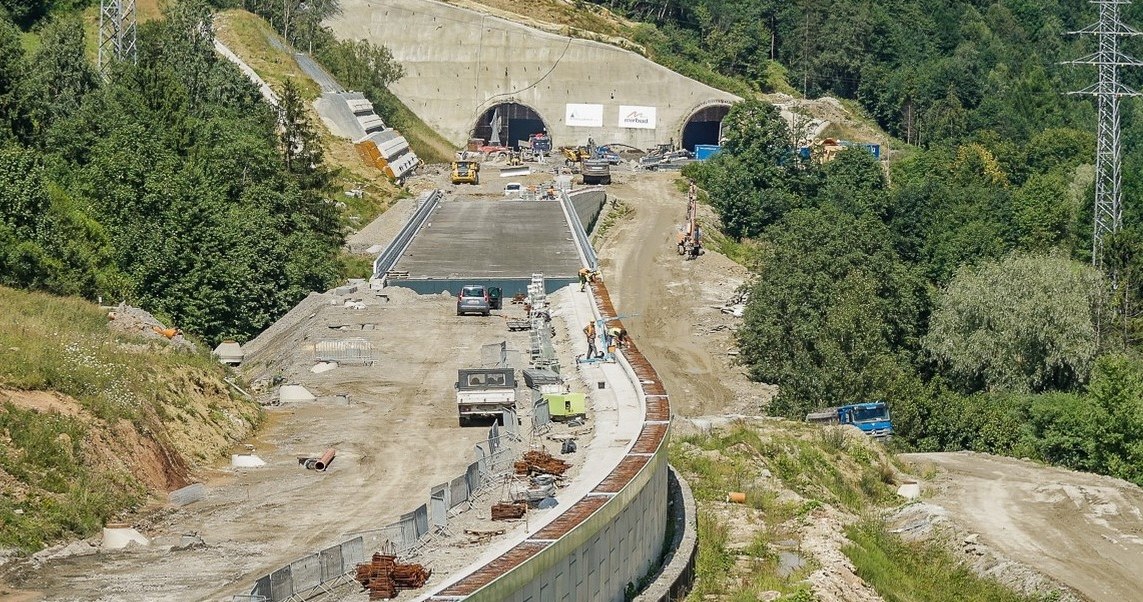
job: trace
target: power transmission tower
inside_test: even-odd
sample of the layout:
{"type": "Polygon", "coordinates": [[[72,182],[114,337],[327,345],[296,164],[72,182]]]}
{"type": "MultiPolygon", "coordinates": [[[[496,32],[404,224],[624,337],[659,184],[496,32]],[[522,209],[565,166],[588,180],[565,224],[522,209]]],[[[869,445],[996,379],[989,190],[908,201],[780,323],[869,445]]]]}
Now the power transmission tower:
{"type": "Polygon", "coordinates": [[[1069,94],[1095,96],[1097,101],[1098,113],[1092,258],[1093,265],[1101,268],[1104,236],[1118,231],[1122,224],[1121,148],[1119,101],[1121,97],[1136,96],[1140,94],[1119,81],[1119,67],[1143,66],[1143,62],[1119,51],[1119,38],[1143,35],[1143,33],[1123,23],[1119,15],[1121,5],[1131,4],[1129,0],[1088,0],[1099,7],[1099,21],[1080,30],[1068,33],[1094,35],[1098,43],[1097,52],[1066,64],[1097,66],[1098,80],[1095,84],[1069,94]]]}
{"type": "Polygon", "coordinates": [[[106,78],[109,74],[111,63],[118,60],[129,60],[133,63],[137,61],[135,0],[101,0],[100,19],[100,38],[98,58],[100,72],[106,78]]]}

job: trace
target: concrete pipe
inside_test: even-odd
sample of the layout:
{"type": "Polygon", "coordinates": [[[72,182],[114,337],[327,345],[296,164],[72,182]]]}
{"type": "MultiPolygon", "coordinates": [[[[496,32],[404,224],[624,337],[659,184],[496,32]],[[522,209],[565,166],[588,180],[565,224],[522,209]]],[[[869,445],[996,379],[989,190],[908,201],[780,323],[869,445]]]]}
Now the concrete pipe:
{"type": "Polygon", "coordinates": [[[320,471],[324,471],[336,456],[336,450],[333,448],[328,448],[314,465],[314,469],[320,471]]]}

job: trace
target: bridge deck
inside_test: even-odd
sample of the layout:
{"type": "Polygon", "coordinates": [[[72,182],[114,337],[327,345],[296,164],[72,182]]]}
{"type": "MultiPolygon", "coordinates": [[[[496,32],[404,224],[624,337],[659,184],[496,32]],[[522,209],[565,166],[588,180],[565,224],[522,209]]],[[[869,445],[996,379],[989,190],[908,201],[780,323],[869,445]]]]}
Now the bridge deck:
{"type": "Polygon", "coordinates": [[[533,273],[542,273],[548,278],[574,278],[582,264],[564,213],[559,203],[553,201],[486,200],[447,199],[442,201],[391,270],[395,272],[407,272],[409,279],[458,280],[469,278],[478,280],[530,278],[533,273]]]}

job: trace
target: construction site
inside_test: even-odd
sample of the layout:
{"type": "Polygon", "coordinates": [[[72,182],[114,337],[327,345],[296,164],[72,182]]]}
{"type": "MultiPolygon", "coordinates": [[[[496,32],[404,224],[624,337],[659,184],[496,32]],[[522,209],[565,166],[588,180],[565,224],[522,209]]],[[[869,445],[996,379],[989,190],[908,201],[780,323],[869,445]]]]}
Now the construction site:
{"type": "MultiPolygon", "coordinates": [[[[301,600],[633,600],[653,602],[682,599],[695,579],[696,501],[667,463],[671,432],[704,432],[761,414],[777,388],[752,381],[737,363],[734,333],[741,322],[749,270],[718,252],[705,231],[718,221],[678,169],[719,152],[722,120],[737,97],[689,80],[615,46],[566,38],[466,8],[424,0],[348,0],[330,26],[339,36],[384,38],[411,73],[393,91],[458,148],[451,164],[423,165],[400,133],[380,122],[365,97],[341,87],[316,64],[299,64],[323,89],[313,108],[333,135],[353,142],[363,164],[415,192],[348,237],[347,250],[373,262],[371,276],[311,294],[252,341],[222,343],[215,353],[248,383],[266,418],[256,436],[235,446],[229,456],[128,523],[107,525],[102,536],[47,548],[7,572],[2,593],[5,600],[226,600],[242,602],[301,600]],[[445,29],[455,39],[482,39],[479,52],[417,38],[425,28],[445,29]],[[601,64],[632,75],[622,87],[596,76],[601,64]],[[532,57],[506,53],[522,45],[541,49],[532,57]],[[441,81],[464,87],[464,94],[442,94],[441,81]]],[[[1123,482],[979,455],[921,454],[908,458],[927,497],[892,516],[906,533],[949,522],[983,537],[971,553],[1026,579],[1050,577],[1082,599],[1120,602],[1142,590],[1141,491],[1123,482]],[[1080,540],[1094,561],[1077,566],[1043,550],[1080,540]]],[[[815,568],[808,580],[818,600],[879,600],[842,554],[844,521],[829,507],[804,520],[806,536],[789,544],[815,568]]],[[[851,143],[821,137],[831,120],[802,118],[814,108],[788,98],[775,100],[790,123],[802,127],[804,153],[825,161],[851,143]]],[[[728,497],[724,510],[741,532],[757,527],[758,518],[728,497]]],[[[889,151],[869,141],[860,144],[881,161],[889,151]]],[[[245,68],[243,58],[222,47],[218,51],[245,68]]]]}

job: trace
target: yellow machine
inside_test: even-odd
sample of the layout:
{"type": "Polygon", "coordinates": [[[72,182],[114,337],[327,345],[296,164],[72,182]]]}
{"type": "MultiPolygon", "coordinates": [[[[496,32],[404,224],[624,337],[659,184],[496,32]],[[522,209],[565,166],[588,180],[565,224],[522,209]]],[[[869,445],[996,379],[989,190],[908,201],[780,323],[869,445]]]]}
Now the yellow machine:
{"type": "Polygon", "coordinates": [[[480,164],[476,161],[460,160],[462,161],[454,161],[451,165],[451,182],[454,184],[466,183],[475,185],[479,184],[479,170],[480,164]]]}

